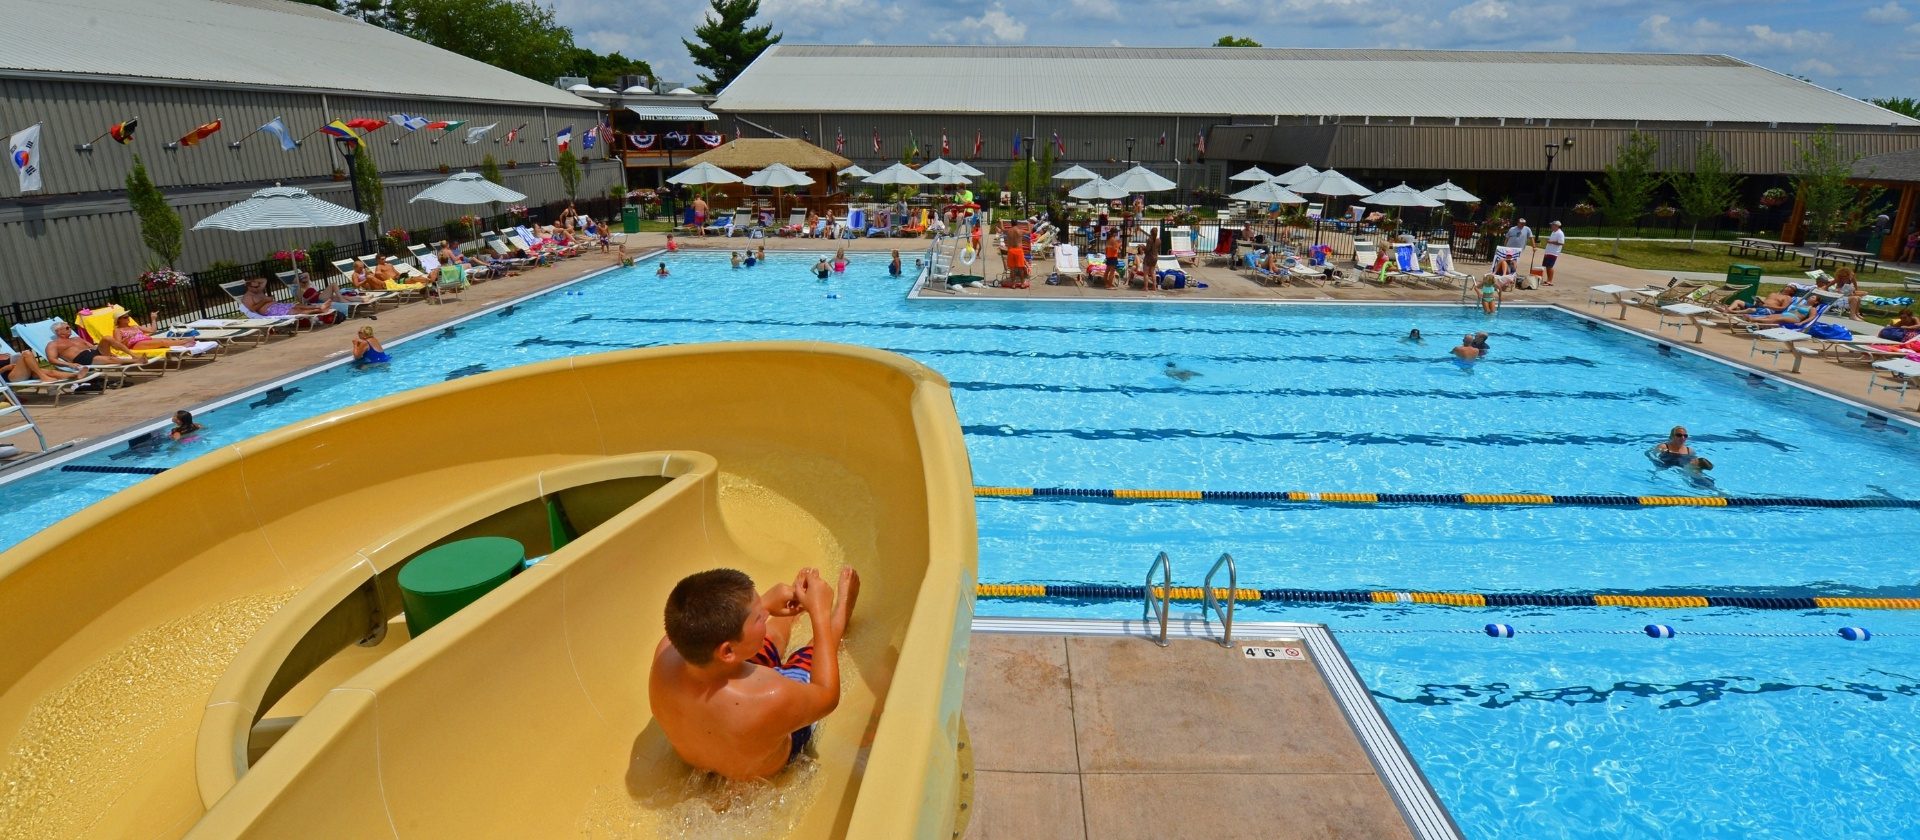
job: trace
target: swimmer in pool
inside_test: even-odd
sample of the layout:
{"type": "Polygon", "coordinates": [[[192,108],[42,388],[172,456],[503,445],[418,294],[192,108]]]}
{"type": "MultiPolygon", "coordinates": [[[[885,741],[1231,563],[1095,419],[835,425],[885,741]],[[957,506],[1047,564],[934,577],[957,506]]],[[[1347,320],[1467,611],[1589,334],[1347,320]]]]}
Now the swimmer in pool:
{"type": "Polygon", "coordinates": [[[666,263],[661,261],[656,272],[656,277],[664,278],[670,276],[670,272],[666,263]]]}
{"type": "Polygon", "coordinates": [[[837,249],[833,261],[833,271],[837,273],[842,273],[846,270],[848,263],[844,247],[837,249]]]}
{"type": "Polygon", "coordinates": [[[189,440],[195,433],[204,430],[204,426],[196,423],[190,411],[180,410],[175,413],[173,420],[174,424],[169,431],[170,438],[175,441],[189,440]]]}
{"type": "Polygon", "coordinates": [[[1185,382],[1197,376],[1202,375],[1197,372],[1178,367],[1175,362],[1168,361],[1163,370],[1163,374],[1178,381],[1185,382]]]}
{"type": "Polygon", "coordinates": [[[1402,339],[1402,343],[1424,344],[1424,338],[1419,330],[1416,328],[1410,330],[1409,334],[1402,339]]]}
{"type": "Polygon", "coordinates": [[[831,269],[827,259],[823,257],[815,265],[812,270],[817,279],[824,281],[828,279],[831,269]]]}
{"type": "Polygon", "coordinates": [[[1688,445],[1689,433],[1684,426],[1677,426],[1672,429],[1668,440],[1657,445],[1648,452],[1648,457],[1661,467],[1685,466],[1697,458],[1697,453],[1688,445]]]}
{"type": "Polygon", "coordinates": [[[1460,345],[1452,349],[1451,354],[1459,360],[1470,362],[1481,358],[1483,351],[1475,345],[1473,334],[1464,335],[1460,345]]]}
{"type": "Polygon", "coordinates": [[[902,272],[901,256],[898,249],[894,249],[891,254],[891,258],[888,271],[890,276],[897,277],[901,276],[902,272]]]}
{"type": "Polygon", "coordinates": [[[684,577],[669,594],[665,608],[666,637],[657,645],[648,680],[651,712],[677,754],[691,766],[734,780],[771,777],[798,757],[812,736],[812,726],[834,711],[840,699],[839,651],[859,592],[859,576],[850,567],[840,570],[838,599],[816,569],[802,568],[791,584],[781,583],[760,594],[747,574],[730,569],[716,569],[684,577]],[[804,613],[812,626],[812,644],[784,654],[795,618],[804,613]]]}
{"type": "Polygon", "coordinates": [[[732,269],[738,269],[742,267],[743,262],[740,253],[736,251],[730,253],[730,265],[732,269]]]}

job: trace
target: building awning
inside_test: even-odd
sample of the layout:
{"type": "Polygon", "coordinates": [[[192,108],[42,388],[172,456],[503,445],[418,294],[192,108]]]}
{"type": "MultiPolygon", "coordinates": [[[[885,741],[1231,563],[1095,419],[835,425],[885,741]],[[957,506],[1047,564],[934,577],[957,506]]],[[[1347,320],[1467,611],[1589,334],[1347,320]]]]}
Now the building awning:
{"type": "Polygon", "coordinates": [[[686,105],[642,104],[640,105],[627,105],[627,109],[643,120],[662,121],[695,122],[714,121],[718,119],[714,114],[700,107],[686,105]]]}

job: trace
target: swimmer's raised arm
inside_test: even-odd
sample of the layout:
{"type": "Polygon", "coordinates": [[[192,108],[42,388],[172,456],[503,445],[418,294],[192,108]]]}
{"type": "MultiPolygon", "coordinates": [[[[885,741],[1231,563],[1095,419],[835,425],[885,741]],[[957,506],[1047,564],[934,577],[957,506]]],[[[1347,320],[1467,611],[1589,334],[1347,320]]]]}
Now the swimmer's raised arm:
{"type": "Polygon", "coordinates": [[[800,607],[808,614],[813,632],[813,656],[811,681],[784,686],[767,712],[769,718],[785,731],[793,731],[820,721],[836,708],[840,699],[840,678],[838,672],[838,652],[841,628],[836,627],[834,590],[812,569],[804,569],[793,589],[800,607]]]}

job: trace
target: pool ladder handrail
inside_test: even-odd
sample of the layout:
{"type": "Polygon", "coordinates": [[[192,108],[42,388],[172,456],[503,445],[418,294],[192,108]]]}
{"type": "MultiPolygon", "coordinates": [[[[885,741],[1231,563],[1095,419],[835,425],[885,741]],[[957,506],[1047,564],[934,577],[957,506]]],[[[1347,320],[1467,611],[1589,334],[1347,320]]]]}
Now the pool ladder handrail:
{"type": "Polygon", "coordinates": [[[1162,551],[1150,565],[1145,577],[1143,611],[1143,622],[1153,617],[1157,606],[1159,629],[1157,637],[1152,637],[1159,647],[1168,647],[1168,622],[1173,589],[1172,585],[1171,562],[1167,553],[1162,551]],[[1162,582],[1157,599],[1155,594],[1154,575],[1156,570],[1161,572],[1162,582]]]}
{"type": "Polygon", "coordinates": [[[23,433],[30,433],[36,438],[41,454],[49,451],[45,436],[16,393],[4,380],[0,378],[0,419],[17,415],[17,420],[0,423],[0,439],[23,433]]]}
{"type": "Polygon", "coordinates": [[[1204,621],[1209,615],[1218,616],[1221,620],[1224,635],[1220,641],[1223,647],[1232,648],[1232,626],[1235,604],[1238,594],[1236,565],[1230,553],[1223,553],[1209,571],[1203,581],[1203,597],[1201,614],[1204,621]],[[1227,595],[1224,599],[1216,599],[1213,584],[1214,578],[1224,564],[1228,574],[1228,586],[1227,595]],[[1224,600],[1224,611],[1220,605],[1224,600]]]}

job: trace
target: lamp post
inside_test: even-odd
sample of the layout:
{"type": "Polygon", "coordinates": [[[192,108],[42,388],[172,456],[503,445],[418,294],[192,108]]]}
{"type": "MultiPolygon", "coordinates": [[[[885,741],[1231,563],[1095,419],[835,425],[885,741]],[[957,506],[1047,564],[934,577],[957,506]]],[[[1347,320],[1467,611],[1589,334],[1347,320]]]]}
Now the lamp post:
{"type": "Polygon", "coordinates": [[[1124,140],[1126,148],[1126,159],[1122,162],[1131,166],[1135,146],[1136,138],[1127,136],[1124,140]]]}
{"type": "MultiPolygon", "coordinates": [[[[338,149],[345,159],[350,187],[353,209],[359,212],[362,204],[360,186],[360,182],[357,176],[357,150],[353,145],[341,143],[338,149]]],[[[362,241],[370,241],[366,221],[361,221],[358,226],[362,241]]]]}
{"type": "Polygon", "coordinates": [[[1033,144],[1036,138],[1032,136],[1023,136],[1023,145],[1025,153],[1026,167],[1023,173],[1022,214],[1027,215],[1030,209],[1030,198],[1033,164],[1033,144]]]}
{"type": "Polygon", "coordinates": [[[1566,136],[1563,140],[1557,143],[1552,142],[1545,144],[1544,148],[1546,157],[1546,175],[1550,182],[1550,198],[1546,222],[1551,223],[1554,219],[1557,212],[1557,203],[1558,181],[1553,174],[1553,166],[1558,152],[1563,149],[1572,149],[1575,140],[1570,136],[1566,136]]]}

